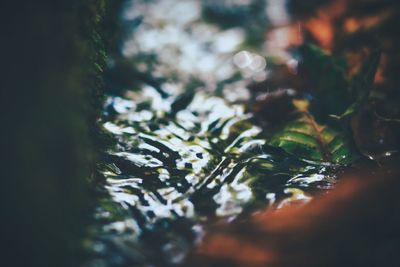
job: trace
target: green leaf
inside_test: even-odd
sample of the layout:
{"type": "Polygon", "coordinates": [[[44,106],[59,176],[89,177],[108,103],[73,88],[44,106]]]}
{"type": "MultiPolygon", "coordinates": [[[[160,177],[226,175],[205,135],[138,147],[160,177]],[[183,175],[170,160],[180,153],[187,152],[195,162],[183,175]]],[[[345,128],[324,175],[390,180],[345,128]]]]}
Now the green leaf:
{"type": "Polygon", "coordinates": [[[365,61],[360,71],[350,79],[346,77],[345,73],[346,69],[346,63],[341,58],[330,55],[320,48],[313,45],[309,44],[301,47],[300,52],[303,58],[302,63],[303,68],[311,82],[312,98],[310,110],[317,118],[322,119],[329,117],[338,119],[342,119],[352,115],[356,112],[368,101],[370,92],[373,84],[380,57],[380,51],[376,50],[371,53],[365,61]]]}
{"type": "Polygon", "coordinates": [[[273,146],[280,147],[289,153],[308,160],[328,162],[342,164],[349,164],[358,158],[358,154],[352,144],[351,136],[342,129],[328,125],[322,125],[316,122],[314,118],[308,111],[308,106],[305,100],[300,101],[298,99],[295,104],[298,109],[291,120],[285,124],[283,128],[273,135],[270,139],[268,143],[273,146]]]}
{"type": "Polygon", "coordinates": [[[320,48],[313,45],[305,45],[300,48],[300,52],[302,56],[302,68],[307,75],[310,81],[312,98],[310,108],[312,113],[319,118],[326,118],[330,115],[334,115],[338,116],[343,113],[350,106],[353,101],[352,95],[350,94],[349,89],[350,84],[346,77],[345,71],[346,67],[346,62],[340,58],[329,55],[320,48]]]}
{"type": "Polygon", "coordinates": [[[378,67],[381,51],[377,50],[371,53],[371,54],[365,62],[359,73],[355,75],[352,79],[350,87],[352,95],[356,95],[356,99],[341,115],[337,116],[333,115],[330,116],[339,119],[343,119],[354,114],[356,112],[362,108],[368,100],[370,93],[372,89],[375,76],[378,67]]]}

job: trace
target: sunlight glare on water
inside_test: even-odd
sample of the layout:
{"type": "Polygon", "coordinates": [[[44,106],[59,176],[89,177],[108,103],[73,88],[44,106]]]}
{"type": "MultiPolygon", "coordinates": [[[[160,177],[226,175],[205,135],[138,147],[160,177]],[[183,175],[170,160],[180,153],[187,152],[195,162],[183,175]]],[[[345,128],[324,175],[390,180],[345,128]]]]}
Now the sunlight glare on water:
{"type": "MultiPolygon", "coordinates": [[[[140,21],[129,34],[122,46],[122,54],[138,71],[163,80],[159,89],[153,84],[145,83],[129,90],[121,96],[109,95],[104,105],[103,129],[111,135],[115,143],[109,147],[99,168],[106,179],[105,193],[112,197],[102,199],[95,215],[100,225],[96,231],[94,241],[101,249],[94,251],[94,261],[87,267],[102,266],[173,266],[181,263],[195,242],[200,242],[208,225],[221,220],[231,221],[272,204],[278,207],[289,203],[309,200],[308,187],[315,190],[328,188],[332,182],[329,178],[330,166],[321,167],[296,159],[283,151],[266,145],[263,129],[255,124],[254,117],[245,106],[251,95],[247,87],[250,82],[266,80],[268,67],[267,56],[263,41],[257,47],[246,44],[248,36],[246,28],[237,26],[228,28],[220,27],[205,20],[202,16],[205,6],[212,6],[218,9],[238,10],[246,14],[248,6],[259,0],[234,0],[217,2],[188,0],[184,1],[172,0],[147,1],[133,0],[127,4],[122,18],[127,24],[140,21]]],[[[275,14],[269,14],[275,24],[284,24],[289,19],[283,15],[282,1],[271,0],[267,3],[275,14]]]]}

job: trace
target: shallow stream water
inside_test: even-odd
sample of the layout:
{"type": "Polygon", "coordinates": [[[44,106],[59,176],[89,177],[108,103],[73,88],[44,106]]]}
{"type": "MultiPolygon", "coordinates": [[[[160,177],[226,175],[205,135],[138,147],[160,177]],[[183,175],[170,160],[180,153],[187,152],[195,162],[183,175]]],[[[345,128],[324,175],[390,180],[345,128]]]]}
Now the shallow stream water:
{"type": "Polygon", "coordinates": [[[196,243],[200,242],[209,225],[221,220],[228,222],[244,220],[253,213],[266,208],[280,208],[291,203],[304,203],[310,200],[315,193],[329,189],[335,181],[336,167],[328,164],[317,164],[294,157],[280,149],[266,145],[264,129],[258,125],[252,113],[246,107],[251,94],[246,87],[250,82],[261,81],[268,78],[268,46],[264,41],[258,42],[248,39],[260,29],[264,29],[274,20],[268,17],[265,4],[275,2],[279,9],[282,1],[221,1],[221,5],[210,1],[161,1],[131,1],[125,8],[123,19],[131,30],[121,48],[124,59],[134,67],[136,72],[148,75],[152,80],[147,79],[127,91],[123,96],[109,95],[104,106],[103,128],[115,139],[115,144],[105,154],[103,162],[99,163],[99,168],[106,178],[105,193],[101,198],[95,216],[97,222],[93,229],[93,239],[90,243],[92,259],[87,265],[91,267],[116,266],[173,266],[182,264],[186,256],[196,243]],[[223,27],[206,19],[207,10],[244,19],[246,26],[223,27]]]}

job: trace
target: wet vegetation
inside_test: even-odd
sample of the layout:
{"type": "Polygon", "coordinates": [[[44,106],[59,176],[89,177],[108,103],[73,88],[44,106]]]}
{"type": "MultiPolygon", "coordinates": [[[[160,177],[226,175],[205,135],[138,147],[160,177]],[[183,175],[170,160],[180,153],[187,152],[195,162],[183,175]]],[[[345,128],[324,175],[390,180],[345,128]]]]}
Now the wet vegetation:
{"type": "Polygon", "coordinates": [[[130,31],[122,46],[121,54],[114,58],[106,75],[109,92],[104,108],[103,127],[113,136],[114,144],[107,151],[99,167],[106,179],[106,191],[96,212],[98,223],[93,229],[92,253],[94,258],[88,265],[124,266],[153,264],[157,266],[185,265],[185,258],[214,224],[247,222],[252,213],[268,208],[273,209],[309,202],[313,197],[333,188],[340,175],[366,161],[365,154],[357,145],[351,120],[371,101],[370,97],[382,51],[375,46],[369,47],[356,70],[349,74],[350,63],[343,53],[333,54],[312,38],[284,53],[274,50],[273,43],[281,40],[265,38],[262,32],[275,30],[290,24],[289,19],[281,25],[262,10],[269,9],[265,1],[250,1],[246,4],[233,2],[163,1],[148,2],[134,1],[126,6],[123,18],[130,31]]]}
{"type": "Polygon", "coordinates": [[[193,0],[47,1],[43,4],[29,3],[1,9],[18,11],[5,14],[7,34],[5,64],[7,68],[2,95],[3,125],[2,147],[5,153],[3,185],[6,255],[12,266],[82,266],[86,267],[149,266],[345,266],[381,266],[399,245],[395,228],[398,217],[389,211],[398,208],[396,193],[396,159],[400,145],[398,76],[395,70],[399,63],[397,30],[393,26],[398,20],[397,1],[283,1],[245,0],[199,1],[193,0]],[[374,226],[373,234],[366,236],[364,227],[357,227],[365,221],[374,226]],[[370,265],[369,250],[377,253],[378,265],[370,265]],[[305,264],[303,257],[311,256],[310,250],[319,252],[305,264]],[[337,249],[340,242],[358,249],[337,249]],[[351,177],[365,177],[365,182],[354,182],[351,177]],[[364,203],[373,210],[365,211],[364,203]],[[335,231],[336,224],[344,230],[335,231]]]}

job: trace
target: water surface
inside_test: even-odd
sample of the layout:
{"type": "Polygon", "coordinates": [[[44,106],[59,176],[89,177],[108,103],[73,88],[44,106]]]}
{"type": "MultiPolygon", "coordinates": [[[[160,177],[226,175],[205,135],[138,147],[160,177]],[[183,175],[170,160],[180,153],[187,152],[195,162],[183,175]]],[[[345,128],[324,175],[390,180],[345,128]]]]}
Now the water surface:
{"type": "MultiPolygon", "coordinates": [[[[103,128],[115,139],[115,145],[105,152],[104,161],[99,163],[99,168],[106,178],[106,184],[95,215],[97,224],[93,227],[93,239],[90,243],[93,258],[87,266],[173,266],[181,264],[192,247],[201,240],[209,225],[222,220],[228,222],[244,220],[253,213],[266,208],[279,208],[290,203],[307,203],[315,193],[329,189],[335,181],[336,167],[328,164],[317,164],[294,157],[279,149],[267,145],[265,139],[266,133],[247,106],[251,94],[247,88],[247,84],[268,79],[269,54],[265,38],[251,38],[275,20],[267,14],[265,1],[221,1],[221,5],[208,1],[161,1],[131,1],[126,7],[123,16],[124,21],[131,29],[128,37],[121,47],[124,58],[135,72],[131,77],[135,82],[122,96],[109,95],[104,105],[103,128]],[[213,19],[216,14],[242,19],[246,23],[228,26],[213,19]]],[[[280,7],[281,1],[273,1],[280,7]]]]}

